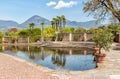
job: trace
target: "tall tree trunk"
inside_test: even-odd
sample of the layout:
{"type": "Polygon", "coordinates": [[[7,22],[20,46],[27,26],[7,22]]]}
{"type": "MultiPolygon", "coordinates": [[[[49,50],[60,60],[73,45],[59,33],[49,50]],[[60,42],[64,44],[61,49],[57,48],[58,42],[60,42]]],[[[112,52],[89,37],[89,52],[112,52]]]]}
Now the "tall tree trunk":
{"type": "Polygon", "coordinates": [[[62,26],[62,21],[60,19],[60,28],[62,28],[62,27],[61,24],[62,26]]]}
{"type": "Polygon", "coordinates": [[[63,28],[65,28],[66,23],[65,19],[63,23],[63,28]]]}
{"type": "Polygon", "coordinates": [[[41,35],[42,33],[41,37],[42,35],[41,41],[44,42],[44,40],[43,29],[44,31],[43,26],[42,24],[42,31],[41,35]]]}

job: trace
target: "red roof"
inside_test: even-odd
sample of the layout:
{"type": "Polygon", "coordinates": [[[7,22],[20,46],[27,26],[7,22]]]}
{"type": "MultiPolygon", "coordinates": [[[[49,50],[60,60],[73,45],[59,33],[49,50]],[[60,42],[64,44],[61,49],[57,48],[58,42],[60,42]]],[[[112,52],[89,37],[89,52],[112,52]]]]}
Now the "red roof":
{"type": "Polygon", "coordinates": [[[8,31],[11,32],[17,32],[19,30],[16,28],[9,28],[8,31]]]}

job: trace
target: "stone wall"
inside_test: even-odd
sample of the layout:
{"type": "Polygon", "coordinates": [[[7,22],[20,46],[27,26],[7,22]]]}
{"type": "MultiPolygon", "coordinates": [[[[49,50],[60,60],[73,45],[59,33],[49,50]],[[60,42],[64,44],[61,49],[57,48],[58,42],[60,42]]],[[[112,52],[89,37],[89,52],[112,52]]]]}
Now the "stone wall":
{"type": "Polygon", "coordinates": [[[65,33],[64,32],[62,41],[69,41],[69,33],[65,33]]]}
{"type": "Polygon", "coordinates": [[[73,33],[73,41],[83,41],[84,37],[84,35],[83,37],[84,33],[73,33]]]}
{"type": "Polygon", "coordinates": [[[87,41],[93,41],[93,34],[89,33],[87,35],[87,41]]]}
{"type": "Polygon", "coordinates": [[[93,34],[90,33],[87,33],[85,34],[85,33],[71,33],[71,36],[70,33],[64,33],[62,34],[63,35],[63,38],[62,41],[70,41],[72,39],[72,41],[92,41],[93,38],[93,34]],[[72,38],[70,39],[70,38],[72,38]],[[72,37],[71,37],[72,36],[72,37]]]}
{"type": "Polygon", "coordinates": [[[18,43],[29,43],[29,37],[21,37],[18,39],[18,43]]]}
{"type": "MultiPolygon", "coordinates": [[[[92,41],[93,38],[93,34],[90,34],[90,33],[62,33],[61,35],[59,34],[60,38],[58,37],[58,39],[57,39],[58,41],[92,41]],[[62,39],[61,39],[62,38],[62,39]],[[59,40],[60,39],[60,40],[59,40]]],[[[20,37],[20,38],[19,37],[16,43],[29,43],[29,37],[20,37]]],[[[3,37],[2,40],[3,43],[12,43],[12,38],[11,37],[3,37]]],[[[50,38],[45,38],[45,41],[55,41],[56,38],[54,37],[54,40],[53,37],[50,37],[50,38]]]]}
{"type": "Polygon", "coordinates": [[[12,38],[10,37],[2,37],[2,43],[12,43],[12,38]]]}
{"type": "MultiPolygon", "coordinates": [[[[19,39],[15,42],[18,43],[29,43],[29,37],[22,37],[18,38],[19,39]]],[[[12,39],[12,37],[2,37],[2,43],[14,43],[12,39]]]]}

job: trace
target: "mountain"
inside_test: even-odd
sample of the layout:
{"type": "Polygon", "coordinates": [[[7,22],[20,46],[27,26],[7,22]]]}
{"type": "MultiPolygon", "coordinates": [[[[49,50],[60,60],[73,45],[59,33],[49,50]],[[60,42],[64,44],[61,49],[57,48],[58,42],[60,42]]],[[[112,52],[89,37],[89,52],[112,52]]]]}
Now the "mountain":
{"type": "Polygon", "coordinates": [[[50,25],[51,23],[49,20],[37,15],[35,15],[33,16],[27,20],[23,23],[19,25],[19,27],[26,28],[30,25],[28,24],[33,22],[35,25],[35,26],[40,27],[41,26],[40,23],[43,22],[46,24],[44,25],[50,25]]]}
{"type": "Polygon", "coordinates": [[[101,26],[103,24],[96,24],[96,21],[94,20],[90,20],[92,21],[83,22],[71,21],[67,21],[67,26],[71,26],[75,28],[80,27],[81,26],[86,28],[95,27],[101,26]]]}
{"type": "Polygon", "coordinates": [[[5,20],[0,20],[0,29],[8,29],[10,27],[17,27],[18,25],[18,23],[14,21],[8,20],[9,21],[5,20]]]}
{"type": "MultiPolygon", "coordinates": [[[[10,21],[0,20],[0,25],[1,31],[3,29],[7,29],[11,27],[24,28],[28,28],[30,22],[31,24],[32,22],[35,23],[35,27],[40,27],[41,26],[40,23],[43,22],[45,23],[45,27],[47,25],[51,25],[51,21],[47,19],[37,15],[35,15],[33,16],[24,22],[20,24],[18,24],[18,23],[14,21],[10,21]]],[[[66,26],[75,27],[73,28],[81,27],[81,26],[85,28],[94,27],[92,26],[96,27],[94,26],[100,26],[103,24],[96,24],[95,20],[84,22],[80,22],[74,21],[66,20],[66,26]]]]}
{"type": "MultiPolygon", "coordinates": [[[[26,28],[30,25],[28,24],[32,22],[35,23],[35,26],[40,27],[41,26],[40,23],[43,22],[46,24],[44,25],[50,25],[51,24],[51,20],[50,22],[49,20],[37,15],[33,16],[27,20],[23,23],[18,26],[22,28],[26,28]]],[[[76,28],[81,26],[87,28],[95,26],[99,26],[102,24],[96,24],[95,20],[84,22],[80,22],[67,20],[66,22],[66,26],[68,26],[76,28]]]]}

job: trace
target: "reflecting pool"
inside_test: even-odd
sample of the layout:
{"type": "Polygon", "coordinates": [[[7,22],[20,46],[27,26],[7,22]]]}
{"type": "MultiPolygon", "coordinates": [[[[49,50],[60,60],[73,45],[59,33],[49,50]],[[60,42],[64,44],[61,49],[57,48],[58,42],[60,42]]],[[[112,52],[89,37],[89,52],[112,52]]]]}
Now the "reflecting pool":
{"type": "Polygon", "coordinates": [[[28,61],[33,62],[40,65],[47,67],[51,69],[57,69],[72,70],[76,71],[83,70],[88,70],[96,68],[96,62],[94,61],[93,50],[88,48],[46,48],[34,46],[9,46],[5,45],[7,46],[2,46],[2,51],[3,53],[19,57],[28,61]]]}

